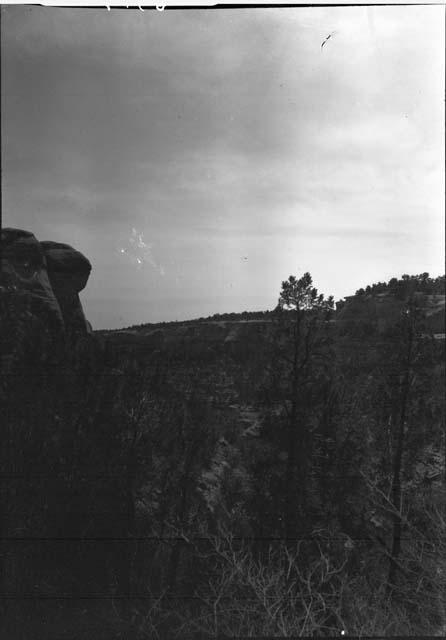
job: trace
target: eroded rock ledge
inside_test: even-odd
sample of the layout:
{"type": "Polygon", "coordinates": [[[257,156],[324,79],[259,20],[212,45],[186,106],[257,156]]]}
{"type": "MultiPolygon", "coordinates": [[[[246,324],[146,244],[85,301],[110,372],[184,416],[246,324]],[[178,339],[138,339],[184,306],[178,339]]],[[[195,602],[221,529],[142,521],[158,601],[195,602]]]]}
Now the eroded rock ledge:
{"type": "Polygon", "coordinates": [[[7,228],[1,231],[1,255],[0,292],[2,300],[2,314],[4,318],[14,319],[25,318],[35,327],[39,327],[46,332],[70,335],[91,333],[92,329],[85,317],[78,293],[85,288],[91,269],[91,264],[83,254],[66,244],[49,241],[39,242],[31,232],[19,229],[7,228]]]}

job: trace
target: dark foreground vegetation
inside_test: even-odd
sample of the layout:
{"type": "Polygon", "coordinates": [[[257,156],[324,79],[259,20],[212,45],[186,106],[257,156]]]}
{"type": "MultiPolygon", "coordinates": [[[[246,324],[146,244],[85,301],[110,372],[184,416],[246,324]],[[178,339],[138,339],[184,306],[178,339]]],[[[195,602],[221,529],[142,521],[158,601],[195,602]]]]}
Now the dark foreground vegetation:
{"type": "Polygon", "coordinates": [[[283,282],[278,305],[251,342],[207,343],[192,350],[185,339],[156,347],[142,357],[134,344],[125,351],[113,349],[102,334],[58,339],[35,328],[25,310],[16,309],[8,321],[6,305],[1,329],[13,346],[3,361],[0,392],[4,415],[1,453],[2,509],[1,638],[77,639],[337,636],[341,634],[375,636],[445,635],[446,629],[446,558],[444,370],[444,342],[429,325],[429,315],[416,293],[444,296],[444,279],[419,276],[392,281],[378,290],[359,290],[358,297],[395,291],[400,304],[395,322],[375,326],[366,314],[338,324],[331,300],[317,293],[308,274],[283,282]]]}

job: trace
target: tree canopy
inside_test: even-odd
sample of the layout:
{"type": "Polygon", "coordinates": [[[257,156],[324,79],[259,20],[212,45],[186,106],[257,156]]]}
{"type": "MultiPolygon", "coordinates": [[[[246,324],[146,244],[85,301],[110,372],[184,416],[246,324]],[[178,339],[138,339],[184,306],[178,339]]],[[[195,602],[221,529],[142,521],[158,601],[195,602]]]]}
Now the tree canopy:
{"type": "Polygon", "coordinates": [[[328,311],[333,309],[333,295],[326,299],[323,293],[319,294],[317,289],[311,285],[313,285],[312,277],[308,271],[302,277],[298,279],[291,274],[287,280],[282,282],[282,286],[277,307],[281,310],[307,311],[316,310],[321,310],[328,311]]]}

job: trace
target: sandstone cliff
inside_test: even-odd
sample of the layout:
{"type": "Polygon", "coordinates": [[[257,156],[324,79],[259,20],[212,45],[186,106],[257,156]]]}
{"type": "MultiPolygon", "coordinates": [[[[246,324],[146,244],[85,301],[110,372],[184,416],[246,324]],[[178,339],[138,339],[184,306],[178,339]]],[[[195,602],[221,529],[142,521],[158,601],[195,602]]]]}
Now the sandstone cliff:
{"type": "MultiPolygon", "coordinates": [[[[407,298],[399,298],[390,292],[385,292],[374,294],[360,294],[346,297],[345,301],[340,307],[336,315],[336,324],[340,329],[353,330],[358,327],[367,327],[371,330],[375,330],[382,333],[394,326],[401,318],[407,306],[407,298]]],[[[424,319],[423,324],[427,333],[432,333],[439,336],[444,335],[445,327],[445,296],[441,294],[432,295],[421,292],[415,292],[413,298],[424,319]]]]}
{"type": "Polygon", "coordinates": [[[26,327],[25,331],[50,337],[59,336],[84,335],[91,332],[91,327],[85,318],[79,297],[79,293],[86,285],[91,269],[91,264],[83,255],[68,245],[54,242],[39,242],[31,232],[18,229],[6,228],[1,231],[1,260],[0,283],[2,354],[14,351],[14,343],[18,338],[19,328],[26,327]]]}

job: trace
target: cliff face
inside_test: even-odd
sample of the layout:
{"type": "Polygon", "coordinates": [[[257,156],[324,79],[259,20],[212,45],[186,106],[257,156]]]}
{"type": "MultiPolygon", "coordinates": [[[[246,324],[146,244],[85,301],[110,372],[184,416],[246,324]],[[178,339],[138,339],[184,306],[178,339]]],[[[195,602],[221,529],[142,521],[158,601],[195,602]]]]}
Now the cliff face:
{"type": "Polygon", "coordinates": [[[66,244],[44,241],[40,243],[45,255],[48,275],[54,294],[59,304],[66,330],[83,333],[91,331],[91,327],[85,317],[78,293],[85,288],[91,271],[91,264],[82,254],[66,244]]]}
{"type": "MultiPolygon", "coordinates": [[[[361,294],[347,297],[344,304],[340,308],[336,315],[336,323],[339,328],[352,329],[361,325],[382,333],[396,324],[400,320],[408,301],[400,299],[391,293],[387,292],[375,294],[361,294]]],[[[435,334],[444,334],[445,328],[445,296],[440,294],[431,295],[419,292],[414,294],[415,302],[423,315],[426,331],[435,334]]]]}
{"type": "Polygon", "coordinates": [[[39,242],[31,232],[17,229],[7,228],[1,231],[1,252],[0,295],[2,311],[1,323],[3,343],[3,352],[13,349],[13,343],[17,338],[17,326],[25,326],[37,333],[42,333],[48,336],[58,336],[91,333],[91,327],[85,318],[79,297],[79,293],[86,285],[92,265],[83,255],[68,245],[52,242],[39,242]]]}

